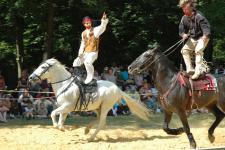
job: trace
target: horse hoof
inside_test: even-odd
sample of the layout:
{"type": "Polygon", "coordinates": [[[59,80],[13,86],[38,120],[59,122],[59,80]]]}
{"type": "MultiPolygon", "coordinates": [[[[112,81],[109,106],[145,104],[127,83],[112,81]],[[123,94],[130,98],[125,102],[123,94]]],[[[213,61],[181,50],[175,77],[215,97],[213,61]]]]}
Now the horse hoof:
{"type": "Polygon", "coordinates": [[[179,128],[178,131],[178,135],[182,134],[183,132],[184,134],[184,129],[183,128],[179,128]]]}
{"type": "Polygon", "coordinates": [[[94,140],[94,138],[90,137],[89,139],[88,137],[88,142],[93,142],[94,140]]]}
{"type": "Polygon", "coordinates": [[[215,141],[215,136],[211,134],[208,134],[209,141],[212,143],[215,141]]]}
{"type": "Polygon", "coordinates": [[[89,128],[85,128],[85,135],[89,133],[90,129],[89,128]]]}
{"type": "Polygon", "coordinates": [[[63,128],[59,128],[60,131],[65,132],[65,129],[63,128]]]}
{"type": "Polygon", "coordinates": [[[196,142],[191,142],[190,145],[191,150],[192,149],[196,149],[196,142]]]}
{"type": "Polygon", "coordinates": [[[58,128],[59,130],[64,132],[65,130],[64,126],[59,126],[58,128]]]}

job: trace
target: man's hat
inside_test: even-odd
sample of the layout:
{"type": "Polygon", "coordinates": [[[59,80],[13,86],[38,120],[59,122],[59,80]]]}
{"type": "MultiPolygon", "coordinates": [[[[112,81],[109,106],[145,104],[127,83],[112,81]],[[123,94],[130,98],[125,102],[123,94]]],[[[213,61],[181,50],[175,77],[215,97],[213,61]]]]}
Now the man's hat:
{"type": "Polygon", "coordinates": [[[83,18],[82,24],[86,23],[87,22],[91,22],[92,24],[92,19],[88,16],[87,16],[83,18]]]}

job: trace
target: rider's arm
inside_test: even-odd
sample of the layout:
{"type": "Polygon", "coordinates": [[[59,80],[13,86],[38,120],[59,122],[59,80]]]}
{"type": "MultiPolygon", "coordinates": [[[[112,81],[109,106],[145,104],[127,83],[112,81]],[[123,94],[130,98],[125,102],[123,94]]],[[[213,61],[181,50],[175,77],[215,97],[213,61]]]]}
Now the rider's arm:
{"type": "Polygon", "coordinates": [[[108,18],[104,19],[101,19],[101,25],[98,26],[94,28],[94,36],[97,38],[104,32],[108,23],[108,18]]]}
{"type": "Polygon", "coordinates": [[[199,22],[201,29],[203,33],[203,34],[202,38],[204,42],[207,42],[209,39],[210,33],[211,35],[210,25],[208,21],[205,17],[200,15],[199,18],[199,22]]]}
{"type": "Polygon", "coordinates": [[[185,31],[185,27],[184,20],[185,20],[184,16],[183,16],[180,22],[179,27],[179,34],[183,39],[185,35],[186,35],[188,34],[184,32],[187,32],[185,31]]]}
{"type": "Polygon", "coordinates": [[[82,35],[81,33],[81,38],[82,38],[79,50],[78,56],[80,56],[84,51],[85,43],[84,45],[84,40],[82,35]]]}

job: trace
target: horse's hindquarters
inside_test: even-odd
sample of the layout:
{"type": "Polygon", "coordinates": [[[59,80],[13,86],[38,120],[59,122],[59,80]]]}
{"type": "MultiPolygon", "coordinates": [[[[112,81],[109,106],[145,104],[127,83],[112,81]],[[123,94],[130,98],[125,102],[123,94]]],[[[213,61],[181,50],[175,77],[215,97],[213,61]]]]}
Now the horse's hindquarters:
{"type": "Polygon", "coordinates": [[[220,109],[225,113],[225,76],[222,77],[217,80],[218,86],[218,90],[219,94],[218,103],[217,104],[220,109]]]}
{"type": "Polygon", "coordinates": [[[218,92],[214,91],[194,91],[194,98],[193,96],[194,100],[192,109],[193,108],[195,108],[208,107],[208,106],[217,104],[217,101],[219,96],[218,92]]]}

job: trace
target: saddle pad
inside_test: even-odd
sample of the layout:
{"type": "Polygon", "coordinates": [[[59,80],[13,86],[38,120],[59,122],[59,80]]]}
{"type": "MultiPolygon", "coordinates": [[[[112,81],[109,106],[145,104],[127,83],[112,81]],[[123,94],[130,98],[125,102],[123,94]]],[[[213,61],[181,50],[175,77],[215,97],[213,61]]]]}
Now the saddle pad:
{"type": "Polygon", "coordinates": [[[206,74],[204,78],[202,79],[196,80],[192,80],[193,84],[194,90],[215,90],[217,89],[217,85],[216,78],[213,76],[209,74],[206,74]]]}
{"type": "Polygon", "coordinates": [[[89,103],[95,101],[97,99],[98,95],[98,90],[97,92],[98,87],[97,82],[94,78],[89,84],[84,84],[83,81],[77,80],[75,81],[78,86],[78,87],[80,91],[79,106],[77,105],[78,103],[75,105],[75,109],[82,111],[81,110],[81,109],[86,110],[87,107],[89,103]]]}

